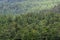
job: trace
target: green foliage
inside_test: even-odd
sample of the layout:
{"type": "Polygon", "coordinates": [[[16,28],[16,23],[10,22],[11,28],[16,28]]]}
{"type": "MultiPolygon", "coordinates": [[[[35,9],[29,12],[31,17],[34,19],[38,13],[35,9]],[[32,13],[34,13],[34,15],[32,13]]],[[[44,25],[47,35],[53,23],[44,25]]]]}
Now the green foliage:
{"type": "Polygon", "coordinates": [[[49,13],[30,13],[17,15],[13,16],[14,15],[0,15],[0,40],[60,40],[60,14],[56,13],[51,13],[47,12],[49,13]]]}

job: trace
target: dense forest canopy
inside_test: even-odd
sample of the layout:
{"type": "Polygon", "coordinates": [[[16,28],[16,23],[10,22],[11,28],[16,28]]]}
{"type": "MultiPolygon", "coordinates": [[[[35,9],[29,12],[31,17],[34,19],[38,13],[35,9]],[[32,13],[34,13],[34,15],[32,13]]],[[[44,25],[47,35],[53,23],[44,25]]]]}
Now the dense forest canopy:
{"type": "Polygon", "coordinates": [[[17,16],[9,15],[0,15],[0,40],[60,40],[60,14],[58,13],[49,12],[47,13],[31,13],[16,15],[17,16]]]}
{"type": "Polygon", "coordinates": [[[60,40],[60,0],[0,0],[0,40],[60,40]]]}

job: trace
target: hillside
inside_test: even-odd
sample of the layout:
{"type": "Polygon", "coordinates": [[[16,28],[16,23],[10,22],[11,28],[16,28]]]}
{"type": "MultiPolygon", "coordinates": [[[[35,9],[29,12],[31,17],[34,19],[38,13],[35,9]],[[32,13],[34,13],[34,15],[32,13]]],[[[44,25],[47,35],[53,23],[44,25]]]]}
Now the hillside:
{"type": "Polygon", "coordinates": [[[60,0],[0,0],[0,40],[60,40],[60,0]]]}
{"type": "Polygon", "coordinates": [[[39,12],[41,10],[53,8],[55,5],[59,4],[60,0],[0,0],[0,13],[3,14],[17,14],[30,12],[39,12]]]}
{"type": "Polygon", "coordinates": [[[60,14],[56,13],[49,12],[47,13],[30,13],[17,15],[16,16],[10,15],[0,15],[0,40],[60,40],[60,14]]]}

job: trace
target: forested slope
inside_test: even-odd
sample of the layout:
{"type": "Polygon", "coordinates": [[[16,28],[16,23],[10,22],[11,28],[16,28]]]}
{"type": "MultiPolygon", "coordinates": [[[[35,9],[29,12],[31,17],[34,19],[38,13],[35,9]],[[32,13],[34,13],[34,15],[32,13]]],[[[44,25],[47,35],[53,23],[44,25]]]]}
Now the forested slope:
{"type": "Polygon", "coordinates": [[[56,13],[52,13],[51,11],[51,13],[49,12],[47,13],[30,13],[17,15],[16,16],[10,15],[0,15],[0,40],[60,40],[60,14],[56,13]]]}
{"type": "Polygon", "coordinates": [[[0,40],[60,40],[60,3],[59,5],[60,1],[60,0],[0,0],[0,40]]]}

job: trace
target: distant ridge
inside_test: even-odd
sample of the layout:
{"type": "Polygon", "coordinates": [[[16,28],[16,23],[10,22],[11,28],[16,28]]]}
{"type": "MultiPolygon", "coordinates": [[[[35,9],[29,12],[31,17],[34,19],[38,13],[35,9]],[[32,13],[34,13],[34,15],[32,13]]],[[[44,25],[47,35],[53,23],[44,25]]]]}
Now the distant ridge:
{"type": "Polygon", "coordinates": [[[60,3],[60,0],[0,0],[0,14],[17,14],[30,12],[39,12],[41,10],[45,10],[53,8],[53,7],[59,3],[60,3]]]}

